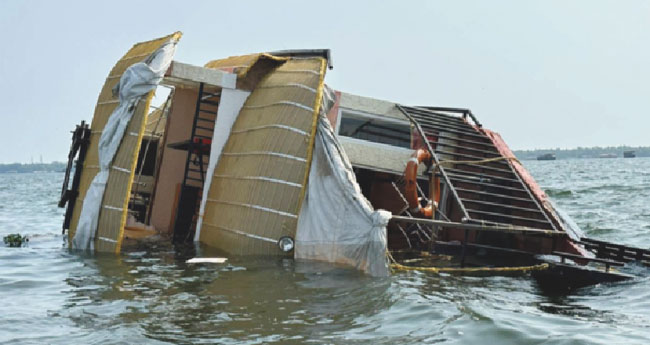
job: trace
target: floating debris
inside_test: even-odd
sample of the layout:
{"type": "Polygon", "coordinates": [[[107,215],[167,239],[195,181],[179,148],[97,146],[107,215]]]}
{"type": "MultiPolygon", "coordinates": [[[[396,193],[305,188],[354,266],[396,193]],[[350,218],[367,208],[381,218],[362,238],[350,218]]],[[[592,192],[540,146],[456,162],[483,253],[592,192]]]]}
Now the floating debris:
{"type": "Polygon", "coordinates": [[[9,234],[3,238],[4,244],[10,247],[21,247],[26,244],[29,240],[27,236],[22,236],[19,234],[9,234]]]}
{"type": "Polygon", "coordinates": [[[189,259],[185,262],[188,263],[225,263],[227,260],[227,258],[222,258],[218,257],[216,258],[195,258],[189,259]]]}

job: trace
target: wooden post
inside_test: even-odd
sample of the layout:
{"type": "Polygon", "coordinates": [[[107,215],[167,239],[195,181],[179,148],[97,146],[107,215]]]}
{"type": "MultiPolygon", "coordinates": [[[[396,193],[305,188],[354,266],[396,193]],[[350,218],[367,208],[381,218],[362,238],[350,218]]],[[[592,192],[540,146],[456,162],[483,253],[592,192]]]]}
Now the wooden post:
{"type": "Polygon", "coordinates": [[[465,261],[467,244],[469,232],[469,229],[465,229],[463,242],[462,245],[461,260],[460,265],[462,269],[464,266],[465,261]]]}

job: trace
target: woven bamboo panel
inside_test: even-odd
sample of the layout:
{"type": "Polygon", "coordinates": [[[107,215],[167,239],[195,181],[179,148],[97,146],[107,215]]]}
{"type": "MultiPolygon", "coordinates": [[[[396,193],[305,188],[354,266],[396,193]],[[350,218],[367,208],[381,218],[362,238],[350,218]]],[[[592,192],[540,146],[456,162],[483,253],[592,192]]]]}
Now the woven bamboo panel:
{"type": "Polygon", "coordinates": [[[145,127],[145,136],[159,137],[163,135],[165,128],[167,119],[166,116],[163,116],[163,108],[159,108],[151,112],[147,117],[147,121],[145,127]]]}
{"type": "MultiPolygon", "coordinates": [[[[120,59],[110,72],[100,93],[91,125],[90,145],[86,156],[80,181],[79,192],[73,212],[69,232],[69,238],[74,237],[84,199],[87,191],[92,180],[99,170],[98,155],[98,143],[103,129],[110,116],[119,103],[118,99],[113,97],[112,92],[113,87],[119,82],[120,78],[126,69],[133,64],[144,60],[164,43],[173,37],[179,39],[182,33],[178,32],[171,35],[149,41],[136,44],[120,59]]],[[[130,149],[139,149],[139,144],[141,141],[141,135],[138,136],[136,144],[131,144],[130,149]]],[[[119,252],[119,246],[113,245],[110,251],[114,250],[119,252]]],[[[121,239],[113,238],[118,245],[121,239]]],[[[125,187],[130,188],[130,183],[125,183],[125,187]]],[[[121,146],[115,159],[117,162],[121,146]]],[[[100,219],[104,210],[103,207],[100,213],[100,219]]],[[[124,138],[129,137],[127,128],[127,133],[124,138]]],[[[138,124],[142,127],[144,121],[138,124]]],[[[145,114],[148,109],[144,109],[145,114]]],[[[134,114],[134,118],[139,117],[134,114]]],[[[114,171],[110,171],[112,176],[114,171]]],[[[139,133],[142,131],[135,131],[139,133]]]]}
{"type": "Polygon", "coordinates": [[[279,61],[287,60],[287,58],[277,57],[264,53],[256,53],[258,54],[253,54],[238,56],[234,56],[223,59],[209,61],[204,67],[212,69],[218,69],[237,74],[238,78],[244,77],[253,65],[261,58],[271,59],[279,61]]]}
{"type": "Polygon", "coordinates": [[[317,116],[321,100],[326,61],[321,58],[289,60],[265,76],[248,98],[235,122],[213,175],[204,214],[200,241],[234,254],[245,255],[283,255],[275,242],[282,236],[295,237],[296,225],[310,164],[317,116]]]}
{"type": "Polygon", "coordinates": [[[147,97],[143,98],[138,104],[128,125],[124,136],[113,161],[106,187],[99,216],[95,249],[102,252],[119,252],[123,235],[123,229],[126,219],[128,205],[134,172],[144,129],[144,122],[153,92],[150,92],[147,97]]]}

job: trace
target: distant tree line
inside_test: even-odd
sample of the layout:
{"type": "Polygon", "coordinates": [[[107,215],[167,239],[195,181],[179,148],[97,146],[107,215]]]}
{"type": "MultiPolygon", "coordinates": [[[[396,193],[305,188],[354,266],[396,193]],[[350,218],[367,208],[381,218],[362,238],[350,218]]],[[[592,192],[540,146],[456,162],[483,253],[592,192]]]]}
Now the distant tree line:
{"type": "Polygon", "coordinates": [[[515,150],[514,153],[519,159],[535,159],[540,155],[548,153],[551,153],[555,155],[557,159],[588,158],[597,158],[602,155],[609,154],[613,154],[619,157],[623,157],[623,151],[635,151],[636,157],[650,157],[650,147],[612,146],[607,147],[579,147],[571,149],[561,149],[563,148],[547,149],[521,150],[515,150]]]}
{"type": "Polygon", "coordinates": [[[62,162],[52,162],[50,163],[38,163],[28,164],[18,163],[4,164],[0,164],[0,173],[27,173],[44,171],[49,172],[64,172],[67,164],[62,162]]]}
{"type": "MultiPolygon", "coordinates": [[[[540,155],[548,153],[554,153],[557,159],[590,158],[597,158],[601,155],[606,154],[614,154],[618,157],[623,157],[623,151],[635,151],[636,157],[650,157],[650,147],[612,146],[607,147],[579,147],[571,149],[556,148],[546,149],[522,150],[513,150],[514,154],[520,159],[524,160],[535,159],[540,155]]],[[[56,172],[64,172],[66,168],[66,163],[62,162],[52,162],[50,163],[20,163],[0,164],[0,173],[28,173],[41,171],[56,172]]]]}

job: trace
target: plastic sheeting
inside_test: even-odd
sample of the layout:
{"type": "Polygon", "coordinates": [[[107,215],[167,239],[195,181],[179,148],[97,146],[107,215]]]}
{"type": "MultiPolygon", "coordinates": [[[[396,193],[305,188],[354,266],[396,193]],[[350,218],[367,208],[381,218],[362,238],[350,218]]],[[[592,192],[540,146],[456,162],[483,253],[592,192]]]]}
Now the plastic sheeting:
{"type": "Polygon", "coordinates": [[[307,190],[298,220],[295,249],[295,258],[300,259],[324,261],[352,266],[373,276],[383,277],[390,274],[386,255],[387,247],[386,227],[391,217],[391,213],[383,210],[374,210],[369,202],[362,194],[348,158],[339,143],[327,118],[320,114],[311,168],[307,190]]]}
{"type": "Polygon", "coordinates": [[[175,51],[177,40],[171,38],[143,62],[131,65],[123,74],[117,88],[112,91],[119,94],[119,104],[109,118],[101,134],[98,149],[100,170],[93,179],[84,199],[78,225],[72,243],[73,248],[84,250],[94,250],[94,239],[96,235],[98,221],[103,197],[110,172],[110,167],[124,135],[125,130],[141,98],[155,89],[162,80],[164,74],[171,64],[175,51]]]}

